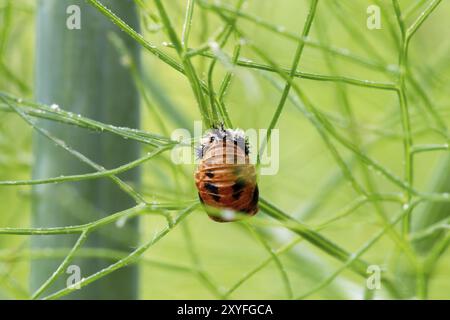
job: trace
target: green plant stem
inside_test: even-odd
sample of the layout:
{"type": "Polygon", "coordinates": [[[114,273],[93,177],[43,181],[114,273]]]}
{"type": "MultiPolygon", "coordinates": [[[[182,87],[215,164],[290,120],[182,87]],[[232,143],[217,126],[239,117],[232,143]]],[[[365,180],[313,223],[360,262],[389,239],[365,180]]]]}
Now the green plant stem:
{"type": "MultiPolygon", "coordinates": [[[[288,222],[296,225],[296,229],[293,231],[301,236],[306,240],[340,261],[346,261],[350,255],[349,253],[311,229],[297,221],[273,205],[262,198],[260,201],[261,209],[267,214],[275,219],[288,222]]],[[[349,267],[358,274],[365,276],[368,264],[360,260],[356,260],[349,267]]]]}
{"type": "MultiPolygon", "coordinates": [[[[263,141],[258,154],[263,154],[266,146],[270,140],[272,131],[275,127],[282,112],[291,88],[291,83],[287,82],[284,89],[273,117],[268,127],[267,131],[267,135],[263,141]]],[[[311,3],[307,17],[301,33],[301,38],[307,37],[311,28],[312,24],[317,8],[318,0],[311,0],[311,3]]],[[[289,74],[289,78],[292,80],[299,64],[305,45],[303,41],[299,41],[291,67],[289,74]]]]}
{"type": "MultiPolygon", "coordinates": [[[[182,211],[172,225],[169,225],[157,234],[150,240],[140,246],[127,256],[103,269],[94,274],[87,277],[74,284],[76,286],[84,287],[91,283],[112,273],[133,263],[146,251],[160,240],[167,234],[185,218],[190,213],[198,206],[196,204],[182,211]]],[[[56,292],[44,298],[46,300],[57,299],[70,293],[76,289],[71,287],[70,288],[66,288],[56,292]]]]}
{"type": "Polygon", "coordinates": [[[69,226],[61,227],[50,227],[46,228],[42,227],[28,228],[0,228],[0,234],[29,235],[55,235],[74,234],[78,234],[83,232],[88,229],[94,229],[99,227],[105,225],[109,224],[122,218],[130,218],[140,214],[147,210],[147,206],[141,204],[131,208],[109,215],[108,216],[95,221],[80,225],[69,226]]]}
{"type": "MultiPolygon", "coordinates": [[[[233,126],[226,107],[223,101],[223,91],[219,96],[217,106],[214,99],[215,95],[213,83],[213,72],[218,58],[213,56],[213,60],[210,64],[208,71],[208,86],[210,97],[210,104],[212,112],[214,122],[217,123],[219,122],[219,111],[222,118],[224,124],[231,128],[233,126]]],[[[233,28],[236,22],[236,15],[233,15],[229,21],[228,21],[223,29],[224,31],[223,35],[217,45],[219,47],[215,50],[221,50],[221,48],[225,46],[229,38],[232,33],[233,28]]],[[[236,10],[238,13],[245,1],[246,0],[239,0],[236,5],[236,10]]],[[[225,81],[231,82],[231,70],[225,76],[224,82],[225,81]]],[[[185,50],[188,54],[189,49],[185,50]]],[[[212,43],[208,45],[211,47],[212,43]]]]}
{"type": "Polygon", "coordinates": [[[83,244],[87,238],[89,229],[85,229],[87,230],[83,231],[75,244],[70,251],[65,257],[54,273],[32,294],[32,299],[36,299],[52,285],[56,280],[67,268],[72,261],[76,252],[83,244]]]}
{"type": "MultiPolygon", "coordinates": [[[[298,42],[302,42],[311,47],[326,51],[330,53],[366,67],[393,75],[398,74],[397,70],[391,66],[386,65],[380,62],[371,60],[364,57],[358,56],[353,53],[349,50],[345,48],[338,48],[324,45],[308,37],[300,37],[296,34],[285,29],[284,27],[275,25],[257,16],[252,15],[242,11],[238,12],[228,5],[217,3],[206,2],[203,0],[196,0],[205,8],[222,15],[226,13],[237,15],[238,17],[251,22],[259,26],[286,38],[298,42]]],[[[191,53],[194,54],[203,54],[205,50],[196,50],[191,53]]]]}
{"type": "MultiPolygon", "coordinates": [[[[56,249],[52,248],[43,248],[39,249],[14,251],[8,251],[0,250],[0,261],[5,262],[13,262],[25,260],[30,260],[54,258],[65,258],[67,255],[73,248],[60,248],[56,249]]],[[[116,250],[105,248],[80,248],[75,253],[75,257],[94,258],[98,258],[107,259],[113,261],[117,261],[127,256],[129,253],[125,251],[116,250]]],[[[150,266],[154,266],[162,269],[166,271],[183,272],[196,273],[196,270],[184,264],[180,264],[142,256],[139,260],[139,263],[150,266]]]]}
{"type": "MultiPolygon", "coordinates": [[[[367,275],[366,271],[369,264],[358,258],[360,257],[349,253],[340,247],[313,230],[300,223],[264,199],[260,199],[261,209],[267,214],[276,219],[280,219],[283,221],[291,222],[296,224],[296,229],[292,231],[302,236],[305,240],[327,253],[331,256],[345,263],[345,264],[342,268],[348,268],[361,276],[365,278],[367,275]]],[[[398,294],[396,289],[392,283],[391,280],[385,277],[383,280],[389,291],[394,295],[398,294]]]]}
{"type": "Polygon", "coordinates": [[[182,38],[181,43],[185,52],[188,47],[189,47],[189,40],[192,23],[192,18],[194,10],[194,0],[187,0],[186,10],[186,14],[183,26],[182,38]]]}
{"type": "MultiPolygon", "coordinates": [[[[365,262],[359,259],[383,234],[393,232],[396,221],[384,220],[384,229],[353,255],[340,248],[337,244],[323,237],[316,231],[350,214],[362,205],[386,200],[404,203],[402,214],[404,238],[394,240],[399,247],[404,249],[405,241],[426,242],[432,245],[433,249],[422,264],[416,265],[416,297],[427,298],[428,280],[439,258],[448,247],[450,239],[445,231],[449,219],[442,219],[425,229],[411,233],[411,212],[418,201],[427,201],[426,214],[449,207],[450,195],[446,187],[434,189],[432,193],[426,193],[415,189],[413,182],[413,156],[418,153],[449,150],[448,144],[413,144],[412,137],[416,138],[419,130],[411,131],[413,116],[420,115],[420,109],[412,103],[409,109],[408,102],[418,97],[435,121],[437,128],[432,128],[449,142],[445,123],[436,110],[420,83],[412,75],[413,70],[408,65],[408,47],[410,39],[442,0],[430,0],[427,7],[408,28],[404,22],[410,13],[401,14],[398,0],[392,0],[401,33],[401,44],[399,48],[399,66],[387,66],[382,62],[358,57],[351,52],[317,43],[306,36],[293,34],[230,6],[198,0],[187,0],[186,13],[180,41],[160,0],[155,0],[168,35],[181,60],[181,64],[144,40],[142,36],[97,0],[87,0],[96,8],[140,44],[162,61],[187,77],[195,96],[205,123],[217,121],[217,117],[221,117],[232,126],[223,100],[234,70],[228,70],[217,94],[214,90],[213,73],[217,61],[222,61],[215,52],[208,52],[208,43],[194,49],[188,48],[195,2],[217,14],[226,22],[215,40],[224,44],[233,31],[239,37],[245,37],[235,23],[238,17],[242,17],[297,42],[297,54],[301,44],[308,45],[383,72],[386,76],[395,75],[397,79],[395,83],[364,80],[346,76],[309,73],[297,70],[298,66],[287,68],[281,68],[251,42],[249,46],[266,64],[255,63],[240,57],[240,41],[234,48],[232,57],[233,65],[275,73],[283,79],[283,96],[287,86],[290,90],[281,105],[282,109],[288,99],[297,100],[297,107],[310,120],[321,135],[340,168],[344,178],[351,182],[357,194],[355,201],[350,203],[335,215],[312,228],[292,218],[262,198],[261,207],[275,219],[277,224],[254,218],[251,224],[265,226],[275,225],[288,228],[328,254],[345,263],[339,269],[310,292],[314,293],[327,285],[348,267],[361,275],[365,262]],[[400,116],[392,117],[390,123],[401,122],[403,131],[394,137],[402,139],[405,158],[403,178],[399,178],[385,167],[366,155],[367,148],[360,146],[358,141],[347,140],[337,129],[343,127],[356,134],[357,129],[351,117],[348,121],[329,112],[324,112],[315,107],[295,82],[295,78],[332,82],[395,92],[399,100],[400,116]],[[402,193],[380,194],[369,186],[367,191],[363,189],[352,172],[351,164],[342,157],[334,145],[335,140],[350,151],[363,166],[372,167],[400,189],[402,193]],[[190,59],[196,55],[212,59],[206,84],[200,78],[190,59]],[[417,93],[407,92],[409,84],[417,93]],[[359,260],[363,265],[358,270],[359,260]],[[204,99],[203,105],[199,97],[204,99]]],[[[0,93],[0,98],[6,105],[0,105],[0,110],[16,112],[36,130],[70,154],[98,171],[86,174],[72,174],[64,177],[24,180],[0,181],[0,185],[36,185],[70,181],[75,182],[97,178],[110,178],[139,204],[129,210],[117,212],[106,222],[101,219],[92,222],[92,230],[112,222],[150,212],[162,213],[168,220],[169,230],[176,224],[164,210],[168,208],[178,209],[187,207],[175,204],[148,206],[138,192],[115,176],[134,168],[163,151],[168,150],[178,144],[168,138],[137,130],[98,123],[86,117],[61,110],[56,111],[47,105],[32,105],[0,93]],[[107,170],[54,136],[30,119],[31,116],[97,131],[107,131],[121,137],[148,144],[154,148],[151,154],[107,170]]],[[[74,234],[86,235],[91,229],[91,223],[58,228],[0,228],[0,234],[22,234],[41,235],[74,234]]],[[[85,238],[80,237],[53,274],[33,293],[36,298],[54,282],[69,263],[85,248],[81,248],[85,238]]],[[[197,253],[194,248],[190,254],[194,265],[191,270],[203,284],[220,298],[222,293],[200,266],[197,253]]],[[[281,272],[287,291],[291,286],[277,255],[264,240],[262,244],[272,255],[262,263],[274,261],[281,272]]],[[[246,275],[225,294],[225,298],[260,269],[255,269],[246,275]]],[[[93,275],[95,281],[115,270],[113,265],[101,270],[102,274],[97,278],[93,275]]],[[[71,292],[63,290],[49,297],[63,296],[71,292]]],[[[388,279],[387,284],[396,296],[396,289],[388,279]]],[[[421,0],[412,5],[412,11],[425,1],[421,0]]],[[[388,136],[390,132],[382,131],[382,137],[388,136]]],[[[281,111],[272,120],[281,116],[281,111]]],[[[444,174],[448,168],[444,167],[444,174]]],[[[298,243],[299,239],[291,243],[298,243]]]]}
{"type": "Polygon", "coordinates": [[[419,16],[411,25],[406,31],[407,37],[407,38],[411,38],[425,21],[436,8],[442,1],[443,0],[431,0],[428,6],[419,16]]]}
{"type": "MultiPolygon", "coordinates": [[[[393,3],[397,18],[398,23],[400,27],[402,39],[402,43],[399,55],[399,61],[400,73],[398,81],[399,85],[398,94],[400,105],[404,138],[403,142],[404,154],[404,178],[406,183],[412,187],[413,177],[411,148],[413,143],[411,133],[411,129],[406,91],[405,78],[406,80],[408,46],[409,40],[406,34],[404,23],[402,19],[399,5],[397,0],[393,0],[393,3]]],[[[406,214],[402,226],[402,231],[405,238],[408,235],[410,231],[411,214],[406,214]]],[[[411,198],[411,192],[407,191],[405,199],[407,205],[409,205],[411,198]]]]}
{"type": "MultiPolygon", "coordinates": [[[[202,94],[200,95],[198,91],[198,86],[200,86],[202,92],[208,94],[208,88],[206,84],[199,80],[195,72],[190,61],[190,57],[185,51],[183,54],[183,62],[181,64],[171,57],[143,38],[143,36],[137,32],[104,5],[97,0],[88,0],[90,4],[94,6],[101,13],[108,18],[123,31],[127,34],[145,49],[166,64],[177,71],[185,75],[189,80],[199,106],[200,112],[205,123],[209,126],[211,125],[209,111],[206,105],[206,101],[202,94]],[[186,70],[186,65],[188,65],[189,70],[186,70]]],[[[182,49],[180,40],[176,40],[178,48],[178,50],[182,49]]],[[[173,29],[169,32],[173,36],[177,36],[173,29]]]]}
{"type": "MultiPolygon", "coordinates": [[[[91,160],[79,152],[71,148],[63,141],[55,137],[46,130],[36,125],[37,124],[19,109],[12,104],[11,104],[2,97],[0,95],[0,99],[4,100],[13,110],[42,136],[46,138],[54,143],[69,153],[77,158],[82,162],[92,167],[98,171],[105,171],[104,167],[101,166],[91,160]]],[[[145,201],[139,193],[135,191],[132,187],[113,175],[108,177],[120,187],[123,191],[129,195],[138,203],[145,201]]],[[[37,185],[40,183],[33,183],[33,181],[44,181],[49,179],[34,179],[28,181],[30,185],[37,185]]],[[[9,185],[14,184],[14,182],[9,182],[4,185],[9,185]]],[[[79,178],[74,180],[80,180],[79,178]]]]}
{"type": "MultiPolygon", "coordinates": [[[[219,101],[223,102],[226,93],[231,83],[231,79],[233,75],[232,71],[228,71],[223,79],[218,93],[219,101]]],[[[233,53],[232,62],[234,66],[238,64],[241,49],[241,45],[238,43],[239,44],[235,45],[234,51],[233,53]]]]}
{"type": "Polygon", "coordinates": [[[269,263],[273,261],[273,256],[278,256],[290,250],[291,249],[301,241],[304,239],[302,238],[297,238],[292,241],[273,252],[273,253],[274,254],[269,257],[263,261],[257,266],[255,268],[248,272],[231,286],[225,294],[225,298],[227,298],[234,292],[244,283],[259,271],[266,267],[269,263]]]}
{"type": "Polygon", "coordinates": [[[286,290],[288,300],[293,298],[292,286],[289,279],[288,275],[283,265],[277,255],[264,238],[264,237],[259,234],[257,230],[251,226],[247,224],[245,225],[254,236],[262,245],[272,258],[272,259],[275,263],[279,271],[284,285],[286,290]]]}
{"type": "MultiPolygon", "coordinates": [[[[159,0],[154,0],[161,17],[161,20],[164,25],[169,37],[171,41],[174,45],[177,52],[182,62],[184,69],[186,75],[189,80],[200,110],[203,122],[207,127],[211,127],[213,118],[211,113],[208,109],[206,101],[203,94],[199,78],[190,60],[190,57],[186,55],[186,51],[183,47],[174,29],[167,13],[161,1],[159,0]]],[[[192,1],[188,1],[188,11],[193,10],[194,2],[192,1]]],[[[192,14],[188,14],[187,18],[192,19],[192,14]]],[[[189,25],[192,21],[187,21],[184,25],[189,25]]]]}
{"type": "MultiPolygon", "coordinates": [[[[125,172],[137,167],[152,158],[165,151],[169,149],[168,147],[157,149],[138,159],[113,169],[108,170],[100,167],[98,172],[76,175],[63,176],[52,178],[43,179],[21,180],[4,181],[0,181],[0,186],[8,186],[31,185],[51,184],[56,183],[69,182],[80,181],[112,176],[125,172]]],[[[141,198],[139,202],[142,200],[141,198]]]]}
{"type": "Polygon", "coordinates": [[[155,147],[178,143],[160,135],[126,127],[120,127],[110,124],[106,124],[102,122],[90,119],[80,114],[74,114],[73,112],[67,111],[58,106],[58,108],[53,108],[49,105],[27,101],[20,98],[13,97],[2,92],[0,92],[0,97],[5,103],[7,111],[17,112],[11,108],[11,104],[18,108],[23,114],[37,118],[55,121],[60,123],[67,124],[86,129],[99,132],[108,132],[114,134],[123,138],[133,140],[150,145],[155,147]]]}
{"type": "MultiPolygon", "coordinates": [[[[345,76],[329,75],[307,72],[297,70],[293,73],[293,77],[310,80],[329,82],[340,82],[352,85],[383,90],[397,91],[398,89],[396,83],[374,81],[370,80],[361,79],[345,76]]],[[[277,73],[278,71],[269,65],[265,65],[260,63],[253,62],[246,59],[237,59],[234,63],[238,66],[247,68],[260,70],[277,73]]],[[[201,55],[208,58],[214,58],[214,55],[205,51],[201,55]]],[[[290,69],[281,67],[280,70],[287,74],[290,74],[290,69]]]]}
{"type": "Polygon", "coordinates": [[[213,72],[217,61],[215,58],[210,64],[209,68],[208,69],[208,89],[209,93],[211,110],[213,123],[218,123],[219,121],[219,113],[218,108],[215,103],[215,97],[213,79],[213,72]]]}
{"type": "Polygon", "coordinates": [[[186,247],[192,260],[193,266],[193,270],[195,270],[195,273],[199,279],[208,290],[213,294],[220,299],[224,299],[225,298],[220,288],[211,278],[202,266],[199,255],[198,255],[188,223],[186,222],[182,227],[182,229],[186,243],[186,247]]]}
{"type": "Polygon", "coordinates": [[[296,298],[299,299],[304,299],[309,296],[320,290],[329,284],[341,273],[355,261],[358,259],[367,251],[387,232],[394,227],[396,223],[398,223],[407,213],[408,215],[408,210],[404,210],[399,214],[397,215],[391,223],[387,225],[375,235],[372,239],[367,242],[358,250],[353,254],[349,256],[347,261],[345,261],[344,265],[339,268],[330,276],[320,283],[315,287],[307,292],[296,298]]]}
{"type": "MultiPolygon", "coordinates": [[[[340,83],[337,83],[337,90],[340,103],[343,107],[344,114],[347,116],[349,123],[349,136],[353,138],[353,142],[356,147],[361,146],[362,142],[356,131],[357,130],[355,125],[356,121],[346,90],[346,86],[340,83]]],[[[410,244],[403,238],[399,235],[395,229],[389,228],[388,233],[392,239],[406,254],[411,263],[418,268],[420,264],[418,263],[417,258],[410,244]]],[[[367,167],[361,161],[361,168],[369,194],[379,193],[375,185],[367,167]]],[[[377,201],[370,202],[373,206],[382,223],[386,226],[390,223],[387,215],[381,203],[377,201]]],[[[328,55],[325,57],[330,70],[333,75],[338,73],[334,64],[328,55]]],[[[327,42],[329,40],[325,31],[318,26],[319,35],[327,42]]]]}
{"type": "MultiPolygon", "coordinates": [[[[338,163],[348,178],[352,183],[354,189],[362,193],[362,189],[354,179],[343,161],[333,146],[330,142],[329,137],[324,133],[326,131],[346,148],[353,152],[357,156],[367,165],[370,166],[396,185],[425,200],[440,202],[449,202],[450,200],[447,194],[437,194],[420,192],[411,187],[408,183],[401,179],[377,162],[366,155],[360,152],[359,148],[353,144],[336,131],[334,127],[329,122],[312,104],[309,100],[296,84],[263,52],[257,47],[248,42],[248,46],[259,56],[275,69],[280,76],[287,82],[291,82],[291,86],[307,108],[308,115],[307,117],[317,129],[323,138],[338,163]]],[[[240,36],[245,38],[244,33],[235,27],[235,30],[240,36]]],[[[219,14],[222,19],[227,20],[227,18],[219,14]]]]}

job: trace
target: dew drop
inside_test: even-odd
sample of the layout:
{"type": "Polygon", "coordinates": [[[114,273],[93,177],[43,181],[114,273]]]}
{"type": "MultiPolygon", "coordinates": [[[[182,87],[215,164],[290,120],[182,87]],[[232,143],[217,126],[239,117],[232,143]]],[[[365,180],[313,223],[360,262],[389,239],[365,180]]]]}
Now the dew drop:
{"type": "Polygon", "coordinates": [[[280,25],[281,26],[277,26],[276,29],[278,32],[282,33],[286,31],[286,28],[284,26],[280,25]]]}
{"type": "Polygon", "coordinates": [[[125,67],[129,67],[131,64],[131,60],[129,56],[127,55],[125,55],[121,57],[120,60],[121,65],[125,67]]]}
{"type": "Polygon", "coordinates": [[[220,47],[218,43],[214,41],[210,41],[212,42],[209,42],[209,47],[214,51],[216,51],[220,49],[220,47]]]}
{"type": "Polygon", "coordinates": [[[390,64],[387,66],[387,70],[391,71],[392,72],[398,72],[399,70],[398,66],[394,64],[390,64]]]}
{"type": "Polygon", "coordinates": [[[231,210],[223,210],[221,216],[222,216],[224,220],[233,220],[235,217],[235,212],[231,210]]]}
{"type": "Polygon", "coordinates": [[[124,227],[125,224],[127,219],[125,218],[127,217],[123,217],[119,219],[118,219],[115,224],[117,228],[120,228],[124,227]]]}

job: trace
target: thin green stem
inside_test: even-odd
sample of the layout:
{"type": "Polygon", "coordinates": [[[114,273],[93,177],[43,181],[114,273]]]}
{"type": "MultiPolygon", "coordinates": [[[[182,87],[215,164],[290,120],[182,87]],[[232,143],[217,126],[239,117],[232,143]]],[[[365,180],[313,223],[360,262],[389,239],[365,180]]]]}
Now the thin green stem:
{"type": "Polygon", "coordinates": [[[412,154],[423,153],[423,152],[442,151],[449,151],[450,149],[448,144],[425,144],[423,145],[416,145],[412,146],[411,151],[412,154]]]}
{"type": "Polygon", "coordinates": [[[19,235],[49,235],[66,234],[70,234],[83,233],[85,230],[95,228],[102,225],[108,224],[121,218],[129,218],[136,215],[140,214],[146,210],[146,205],[139,205],[129,209],[118,212],[110,215],[104,218],[85,224],[73,226],[56,227],[44,228],[0,228],[0,234],[19,235]]]}
{"type": "Polygon", "coordinates": [[[223,294],[220,289],[220,288],[211,278],[202,266],[199,255],[197,252],[190,229],[190,227],[187,222],[182,225],[182,229],[186,243],[186,247],[189,254],[192,260],[193,270],[196,270],[196,274],[199,279],[204,285],[207,289],[211,291],[214,295],[220,299],[224,298],[223,294]]]}
{"type": "MultiPolygon", "coordinates": [[[[275,127],[282,112],[291,88],[291,83],[287,82],[285,86],[281,97],[279,101],[278,105],[270,123],[267,130],[267,135],[263,141],[259,150],[259,154],[263,154],[266,146],[270,140],[272,131],[275,127]]],[[[307,37],[310,31],[315,14],[317,8],[318,0],[311,0],[311,4],[309,10],[304,26],[303,25],[301,36],[302,38],[307,37]]],[[[297,47],[292,64],[289,74],[289,78],[293,79],[301,58],[305,44],[303,41],[299,41],[297,47]]]]}
{"type": "Polygon", "coordinates": [[[45,300],[56,299],[66,295],[77,289],[73,288],[78,287],[82,288],[95,281],[101,278],[106,276],[111,273],[126,266],[136,262],[139,257],[171,231],[176,226],[190,213],[198,206],[195,204],[182,211],[172,225],[169,225],[158,233],[150,240],[140,246],[127,256],[94,274],[82,279],[76,283],[75,283],[73,287],[66,288],[56,292],[48,296],[44,297],[45,300]]]}
{"type": "Polygon", "coordinates": [[[212,119],[214,123],[218,123],[219,121],[219,115],[218,108],[215,103],[215,97],[213,79],[213,75],[214,69],[217,61],[215,58],[210,64],[208,71],[208,87],[210,100],[210,104],[212,113],[212,119]]]}
{"type": "Polygon", "coordinates": [[[396,223],[398,223],[407,213],[408,215],[408,210],[404,210],[395,217],[393,221],[378,232],[376,234],[372,239],[367,242],[358,250],[353,254],[350,255],[347,261],[330,276],[320,283],[315,287],[307,292],[296,298],[298,299],[304,299],[320,290],[329,284],[341,273],[353,263],[359,259],[366,252],[387,232],[394,227],[396,223]]]}
{"type": "MultiPolygon", "coordinates": [[[[231,119],[229,117],[227,109],[220,96],[216,104],[214,99],[215,95],[213,83],[213,72],[217,61],[217,57],[213,57],[213,60],[210,64],[208,71],[208,86],[210,97],[210,103],[212,111],[213,118],[215,123],[219,123],[219,111],[223,121],[228,127],[232,127],[231,119]]],[[[231,34],[232,34],[233,28],[236,22],[236,15],[233,15],[230,20],[227,21],[224,30],[225,30],[218,44],[214,42],[210,43],[209,47],[215,47],[215,52],[220,51],[226,44],[231,34]]],[[[236,5],[236,10],[238,13],[245,1],[246,0],[239,0],[236,5]]],[[[232,79],[229,77],[229,81],[232,79]]]]}
{"type": "Polygon", "coordinates": [[[194,0],[187,0],[186,9],[186,13],[185,20],[183,25],[182,38],[181,42],[184,51],[187,51],[189,39],[192,23],[192,18],[194,10],[194,0]]]}
{"type": "Polygon", "coordinates": [[[432,0],[429,4],[428,6],[419,16],[406,31],[407,38],[411,38],[424,22],[436,8],[441,2],[443,0],[432,0]]]}
{"type": "MultiPolygon", "coordinates": [[[[151,133],[137,129],[135,129],[124,127],[119,127],[87,118],[79,114],[75,114],[65,111],[61,107],[56,105],[50,106],[25,100],[0,92],[0,98],[4,99],[18,107],[26,115],[38,118],[50,120],[83,128],[90,130],[101,132],[107,132],[121,136],[125,139],[129,139],[144,143],[156,147],[163,146],[169,144],[177,144],[177,142],[157,134],[151,133]]],[[[9,103],[5,102],[5,111],[15,112],[9,105],[9,103]]]]}
{"type": "MultiPolygon", "coordinates": [[[[98,171],[103,171],[105,169],[79,152],[71,148],[63,141],[59,139],[54,137],[46,130],[36,125],[33,120],[18,108],[12,104],[7,101],[3,96],[0,96],[0,99],[4,101],[13,110],[26,122],[39,133],[53,142],[57,145],[71,154],[77,158],[81,161],[92,167],[98,171]]],[[[145,199],[136,191],[129,185],[114,175],[110,175],[109,178],[115,183],[125,192],[129,195],[138,203],[144,203],[145,199]]]]}
{"type": "MultiPolygon", "coordinates": [[[[178,37],[167,13],[161,1],[159,0],[154,0],[161,17],[161,20],[164,25],[169,37],[171,41],[174,45],[177,52],[182,61],[185,73],[189,81],[197,101],[201,114],[204,124],[211,128],[212,124],[212,120],[213,118],[211,113],[208,109],[205,98],[203,94],[201,84],[195,69],[190,60],[190,57],[186,55],[186,51],[183,47],[178,37]]],[[[193,6],[193,2],[189,2],[190,5],[193,6]]],[[[189,17],[192,19],[192,16],[189,17]]]]}
{"type": "MultiPolygon", "coordinates": [[[[248,272],[232,285],[225,294],[225,298],[227,298],[234,292],[244,283],[254,275],[265,267],[271,262],[273,261],[273,257],[271,254],[271,256],[264,260],[258,265],[253,269],[248,272]]],[[[274,251],[274,256],[279,256],[284,253],[290,250],[291,249],[301,241],[304,239],[300,237],[295,239],[287,244],[274,251]]]]}
{"type": "MultiPolygon", "coordinates": [[[[402,37],[402,45],[399,54],[399,61],[400,73],[398,81],[399,84],[399,88],[397,92],[400,104],[403,131],[404,137],[403,141],[404,157],[404,179],[407,184],[411,186],[413,185],[413,169],[412,162],[413,158],[411,152],[411,150],[413,143],[411,132],[411,128],[408,104],[406,93],[406,81],[408,46],[409,40],[406,34],[405,26],[401,16],[400,7],[397,0],[393,0],[393,4],[402,37]]],[[[405,238],[410,233],[411,215],[407,214],[404,218],[402,229],[405,238]]],[[[410,191],[407,190],[405,202],[409,205],[412,196],[410,191]]]]}
{"type": "Polygon", "coordinates": [[[288,300],[293,298],[293,293],[291,284],[287,273],[284,266],[283,265],[277,255],[264,238],[264,237],[259,234],[257,230],[251,226],[247,224],[245,224],[246,226],[249,230],[254,236],[262,245],[272,258],[272,259],[275,263],[279,271],[284,285],[286,290],[288,300]]]}
{"type": "Polygon", "coordinates": [[[55,271],[32,295],[32,300],[36,299],[55,282],[60,275],[64,272],[75,256],[75,254],[77,251],[83,244],[87,238],[90,229],[85,229],[87,230],[83,231],[75,244],[55,271]]]}
{"type": "MultiPolygon", "coordinates": [[[[233,72],[229,71],[228,71],[223,79],[218,93],[218,97],[219,101],[223,103],[224,98],[227,91],[231,83],[231,79],[233,75],[233,72]]],[[[239,43],[235,45],[232,60],[233,66],[237,65],[239,58],[241,47],[239,43]]]]}
{"type": "MultiPolygon", "coordinates": [[[[198,0],[203,7],[212,11],[217,14],[222,15],[226,13],[231,14],[236,14],[238,17],[251,22],[279,35],[298,42],[301,41],[311,47],[330,52],[332,54],[367,67],[376,70],[392,74],[398,74],[397,70],[391,66],[386,65],[377,61],[370,60],[364,57],[358,56],[353,53],[349,50],[345,48],[338,48],[324,45],[307,37],[300,37],[296,34],[289,31],[284,27],[275,25],[268,22],[259,17],[241,11],[238,12],[228,5],[224,4],[207,2],[198,0]]],[[[200,54],[204,53],[204,50],[196,50],[191,52],[194,54],[200,54]]]]}
{"type": "MultiPolygon", "coordinates": [[[[95,221],[80,225],[59,227],[41,228],[0,228],[0,234],[19,235],[45,235],[68,234],[74,234],[81,233],[88,229],[92,229],[92,230],[116,221],[120,219],[128,219],[149,212],[156,212],[164,210],[179,210],[186,207],[186,203],[175,205],[171,203],[161,203],[159,204],[141,204],[122,211],[117,212],[95,221]]],[[[192,205],[192,201],[187,204],[192,205]]]]}
{"type": "Polygon", "coordinates": [[[142,164],[158,155],[163,152],[170,149],[170,147],[162,147],[164,148],[159,148],[136,160],[123,165],[113,169],[108,170],[103,168],[96,172],[84,174],[63,176],[45,179],[23,180],[0,181],[0,186],[8,186],[31,185],[35,185],[57,183],[78,181],[95,179],[105,177],[116,175],[130,170],[142,164]]]}
{"type": "MultiPolygon", "coordinates": [[[[43,248],[39,249],[15,251],[8,251],[0,250],[0,261],[8,263],[12,263],[23,260],[36,259],[63,258],[73,249],[71,248],[43,248]]],[[[75,257],[88,258],[96,258],[107,259],[113,261],[117,261],[127,256],[130,253],[124,251],[106,248],[90,247],[88,248],[79,248],[75,253],[75,257]]],[[[139,259],[139,263],[160,268],[166,271],[197,273],[198,271],[186,265],[150,258],[143,256],[139,259]]]]}

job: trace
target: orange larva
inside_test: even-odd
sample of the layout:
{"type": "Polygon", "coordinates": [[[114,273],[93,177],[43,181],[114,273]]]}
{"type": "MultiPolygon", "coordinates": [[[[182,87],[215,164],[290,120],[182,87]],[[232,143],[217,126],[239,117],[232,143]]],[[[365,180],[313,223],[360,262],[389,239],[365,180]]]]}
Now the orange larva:
{"type": "Polygon", "coordinates": [[[225,129],[222,127],[210,130],[204,137],[201,145],[198,151],[200,162],[195,173],[195,181],[200,200],[204,205],[209,216],[216,221],[223,222],[236,221],[234,215],[229,216],[214,214],[208,208],[210,207],[224,210],[233,211],[251,216],[257,213],[258,207],[259,192],[256,180],[256,171],[254,165],[250,163],[248,142],[246,141],[244,133],[240,130],[225,129]]]}

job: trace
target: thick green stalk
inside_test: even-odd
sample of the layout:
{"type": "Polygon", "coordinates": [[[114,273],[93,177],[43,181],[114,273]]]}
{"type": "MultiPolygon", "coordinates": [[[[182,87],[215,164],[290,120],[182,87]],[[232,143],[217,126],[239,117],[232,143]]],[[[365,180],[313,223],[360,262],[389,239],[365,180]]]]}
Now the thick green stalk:
{"type": "MultiPolygon", "coordinates": [[[[139,46],[93,8],[81,0],[42,0],[39,4],[37,18],[36,97],[38,101],[72,112],[74,118],[80,115],[117,126],[134,128],[139,126],[139,96],[128,68],[123,65],[121,57],[109,40],[108,34],[114,33],[123,39],[135,61],[139,61],[139,46]],[[66,20],[72,15],[65,12],[71,4],[80,7],[81,29],[68,30],[66,20]]],[[[135,203],[132,198],[106,177],[93,180],[72,182],[59,185],[52,184],[33,186],[33,227],[55,227],[76,225],[92,222],[108,215],[132,207],[135,203]]],[[[84,129],[39,119],[38,126],[48,131],[88,158],[106,168],[115,168],[132,161],[139,156],[138,144],[110,134],[96,134],[84,129]]],[[[36,134],[34,143],[35,166],[32,178],[39,179],[92,172],[91,168],[43,135],[36,134]]],[[[138,270],[136,266],[129,266],[93,284],[87,289],[76,290],[68,298],[99,299],[137,299],[138,270]]],[[[94,231],[84,240],[83,247],[98,247],[128,251],[137,244],[137,220],[129,220],[122,228],[117,225],[104,226],[101,233],[94,231]]],[[[48,280],[61,264],[62,259],[45,259],[31,262],[31,288],[33,293],[48,280]]],[[[31,245],[33,249],[71,247],[77,242],[77,235],[32,236],[31,245]]],[[[137,31],[138,20],[133,1],[123,0],[104,0],[105,4],[137,31]]],[[[81,277],[86,277],[110,265],[109,259],[91,258],[74,258],[69,264],[80,267],[81,277]]],[[[64,269],[56,281],[41,294],[45,295],[66,288],[67,275],[64,269]]],[[[132,185],[138,184],[139,171],[134,169],[121,174],[120,178],[132,185]]]]}

